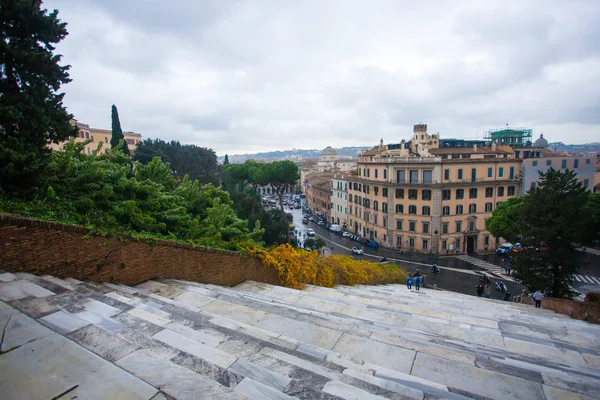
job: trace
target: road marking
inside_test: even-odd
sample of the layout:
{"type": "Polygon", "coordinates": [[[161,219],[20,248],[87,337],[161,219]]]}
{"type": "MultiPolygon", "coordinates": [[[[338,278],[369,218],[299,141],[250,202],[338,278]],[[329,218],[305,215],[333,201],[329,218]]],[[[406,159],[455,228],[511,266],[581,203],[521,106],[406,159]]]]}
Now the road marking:
{"type": "Polygon", "coordinates": [[[594,283],[599,284],[600,284],[600,280],[596,279],[598,278],[593,277],[589,277],[589,279],[593,280],[594,283]]]}
{"type": "Polygon", "coordinates": [[[577,282],[582,282],[582,280],[579,275],[573,275],[573,276],[577,282]]]}

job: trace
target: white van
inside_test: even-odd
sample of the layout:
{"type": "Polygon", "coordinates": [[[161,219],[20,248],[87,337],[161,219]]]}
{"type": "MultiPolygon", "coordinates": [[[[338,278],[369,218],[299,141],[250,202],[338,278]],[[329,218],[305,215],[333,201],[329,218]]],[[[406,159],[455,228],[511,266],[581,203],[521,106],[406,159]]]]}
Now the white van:
{"type": "Polygon", "coordinates": [[[342,231],[342,227],[339,225],[334,224],[329,226],[329,230],[336,233],[341,233],[342,231]]]}

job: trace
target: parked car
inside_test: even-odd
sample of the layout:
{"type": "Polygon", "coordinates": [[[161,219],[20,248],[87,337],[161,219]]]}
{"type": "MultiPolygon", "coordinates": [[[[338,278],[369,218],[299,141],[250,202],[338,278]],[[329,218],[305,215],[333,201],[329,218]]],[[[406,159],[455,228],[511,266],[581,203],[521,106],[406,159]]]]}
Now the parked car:
{"type": "Polygon", "coordinates": [[[307,219],[311,222],[314,222],[315,221],[314,217],[311,216],[307,219]]]}
{"type": "Polygon", "coordinates": [[[363,255],[363,250],[360,248],[356,247],[352,247],[352,253],[355,254],[359,255],[363,255]]]}
{"type": "Polygon", "coordinates": [[[307,231],[307,235],[310,236],[315,236],[315,232],[312,228],[308,228],[307,231]]]}
{"type": "Polygon", "coordinates": [[[504,243],[496,249],[496,254],[503,255],[501,254],[506,254],[511,252],[513,248],[513,246],[511,243],[505,242],[507,243],[504,243]]]}
{"type": "Polygon", "coordinates": [[[326,225],[324,224],[326,223],[322,220],[319,220],[317,223],[317,225],[322,226],[326,225]]]}
{"type": "Polygon", "coordinates": [[[524,246],[520,243],[517,243],[513,246],[512,251],[515,252],[524,252],[526,250],[524,246]]]}
{"type": "Polygon", "coordinates": [[[304,217],[302,221],[303,224],[308,224],[308,220],[309,222],[308,218],[304,217]]]}
{"type": "Polygon", "coordinates": [[[379,246],[379,244],[375,241],[369,241],[365,244],[368,246],[374,248],[378,248],[379,246]]]}
{"type": "Polygon", "coordinates": [[[328,229],[333,232],[336,233],[341,234],[342,230],[342,228],[341,226],[336,224],[331,224],[328,229]]]}
{"type": "Polygon", "coordinates": [[[344,232],[343,232],[342,236],[345,237],[350,238],[352,236],[350,232],[346,231],[344,232]]]}

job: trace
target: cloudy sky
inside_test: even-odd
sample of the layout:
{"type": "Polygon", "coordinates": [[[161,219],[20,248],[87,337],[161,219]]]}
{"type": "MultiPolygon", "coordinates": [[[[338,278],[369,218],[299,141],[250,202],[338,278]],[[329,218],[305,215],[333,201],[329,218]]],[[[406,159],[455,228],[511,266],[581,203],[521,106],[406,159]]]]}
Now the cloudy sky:
{"type": "Polygon", "coordinates": [[[142,133],[146,137],[174,140],[212,148],[220,155],[300,148],[318,148],[376,144],[382,136],[386,144],[410,137],[414,123],[428,123],[430,133],[439,132],[442,137],[480,138],[485,130],[506,125],[532,127],[535,138],[542,132],[551,141],[582,143],[600,140],[600,2],[596,0],[501,0],[497,1],[427,0],[413,1],[391,0],[298,0],[246,1],[230,0],[46,0],[43,7],[59,10],[61,19],[68,23],[69,37],[57,48],[71,68],[72,83],[64,87],[66,105],[79,121],[101,128],[110,128],[110,105],[117,104],[123,129],[142,133]]]}

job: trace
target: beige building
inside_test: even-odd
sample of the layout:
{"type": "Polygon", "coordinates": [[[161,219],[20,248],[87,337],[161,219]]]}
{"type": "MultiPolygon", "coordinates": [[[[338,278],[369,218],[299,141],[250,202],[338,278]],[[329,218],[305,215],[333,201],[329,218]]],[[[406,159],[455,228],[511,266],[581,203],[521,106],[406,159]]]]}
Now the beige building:
{"type": "Polygon", "coordinates": [[[514,151],[507,146],[448,148],[439,148],[439,136],[427,134],[427,125],[415,125],[413,139],[396,144],[383,145],[383,141],[376,147],[361,154],[358,163],[359,175],[350,178],[348,192],[349,230],[377,242],[382,246],[402,248],[423,252],[446,253],[460,253],[493,250],[499,242],[485,229],[485,221],[499,203],[519,193],[519,174],[522,160],[514,158],[514,151]]]}
{"type": "MultiPolygon", "coordinates": [[[[78,135],[75,139],[75,142],[82,142],[91,139],[91,143],[86,144],[84,151],[87,154],[92,154],[92,152],[96,150],[99,142],[103,143],[100,151],[106,153],[110,148],[110,142],[112,134],[111,130],[92,128],[89,125],[78,122],[74,120],[73,123],[78,127],[78,135]]],[[[132,155],[135,151],[136,144],[142,141],[142,135],[138,133],[126,131],[127,132],[123,132],[124,138],[132,155]]],[[[48,146],[53,150],[61,150],[65,142],[58,144],[53,143],[48,146]]]]}
{"type": "Polygon", "coordinates": [[[316,173],[307,176],[304,182],[304,187],[303,189],[306,196],[305,199],[307,207],[314,213],[322,213],[325,217],[326,221],[331,221],[331,180],[334,175],[330,173],[316,173]]]}
{"type": "Polygon", "coordinates": [[[340,225],[346,230],[348,226],[348,183],[349,175],[345,174],[335,174],[331,179],[331,216],[330,223],[340,225]]]}

